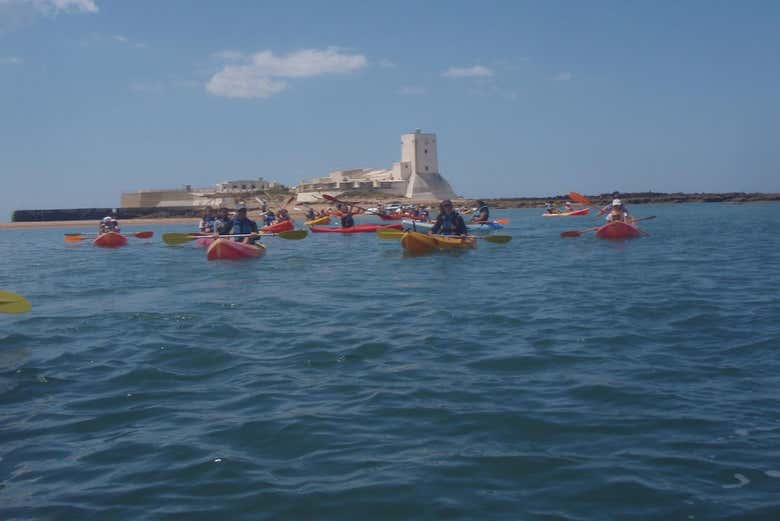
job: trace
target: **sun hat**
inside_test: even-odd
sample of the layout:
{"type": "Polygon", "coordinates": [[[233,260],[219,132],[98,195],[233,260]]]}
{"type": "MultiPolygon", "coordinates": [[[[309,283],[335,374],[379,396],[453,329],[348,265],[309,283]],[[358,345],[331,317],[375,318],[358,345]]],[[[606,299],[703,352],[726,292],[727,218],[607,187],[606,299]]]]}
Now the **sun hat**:
{"type": "Polygon", "coordinates": [[[622,206],[622,201],[619,199],[613,199],[612,204],[613,207],[618,206],[622,206]]]}

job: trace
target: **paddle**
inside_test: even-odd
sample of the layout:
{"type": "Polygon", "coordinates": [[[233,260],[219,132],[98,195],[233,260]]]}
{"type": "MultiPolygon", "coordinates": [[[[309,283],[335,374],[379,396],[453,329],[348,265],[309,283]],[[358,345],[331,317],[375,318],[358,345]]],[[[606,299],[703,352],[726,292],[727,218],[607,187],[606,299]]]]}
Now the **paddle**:
{"type": "MultiPolygon", "coordinates": [[[[65,233],[65,238],[63,239],[67,242],[76,242],[90,239],[98,236],[101,234],[93,233],[65,233]]],[[[154,231],[142,231],[138,232],[123,234],[128,236],[145,239],[153,237],[154,231]]]]}
{"type": "Polygon", "coordinates": [[[601,208],[595,206],[588,198],[583,195],[576,192],[569,192],[570,198],[579,203],[583,205],[591,208],[598,211],[598,215],[602,215],[607,212],[602,212],[601,208]]]}
{"type": "MultiPolygon", "coordinates": [[[[561,232],[561,237],[578,237],[583,234],[592,231],[598,230],[601,226],[596,227],[583,230],[572,230],[561,232]]],[[[630,224],[642,221],[654,219],[657,217],[655,216],[649,216],[643,218],[633,219],[630,224]]]]}
{"type": "MultiPolygon", "coordinates": [[[[398,239],[402,238],[405,233],[404,231],[395,229],[376,229],[376,234],[379,239],[388,240],[398,239]]],[[[504,244],[511,241],[513,237],[506,235],[489,235],[485,236],[467,236],[463,238],[475,237],[475,238],[498,244],[504,244]]],[[[457,237],[455,236],[435,235],[433,236],[448,237],[457,237]]]]}
{"type": "Polygon", "coordinates": [[[4,313],[15,314],[27,312],[31,309],[31,305],[27,299],[20,295],[9,291],[4,291],[0,290],[0,313],[4,313]]]}
{"type": "MultiPolygon", "coordinates": [[[[213,238],[213,235],[198,235],[186,233],[172,233],[164,233],[162,237],[164,242],[169,245],[175,245],[182,244],[204,238],[213,238]]],[[[259,232],[255,235],[262,237],[272,237],[274,236],[289,240],[297,240],[304,239],[308,234],[308,230],[291,230],[275,233],[259,232]]],[[[234,234],[230,235],[220,235],[219,238],[236,237],[248,237],[254,234],[234,234]]]]}

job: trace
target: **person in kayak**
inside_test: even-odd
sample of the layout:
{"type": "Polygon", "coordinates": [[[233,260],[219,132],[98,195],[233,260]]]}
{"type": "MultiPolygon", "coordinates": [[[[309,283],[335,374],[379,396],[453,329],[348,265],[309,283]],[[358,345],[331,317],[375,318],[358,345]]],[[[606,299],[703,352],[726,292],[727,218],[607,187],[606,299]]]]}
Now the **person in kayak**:
{"type": "Polygon", "coordinates": [[[269,209],[265,214],[264,219],[266,226],[269,226],[275,222],[276,218],[276,216],[273,211],[269,209]]]}
{"type": "Polygon", "coordinates": [[[460,214],[454,210],[452,202],[447,198],[440,203],[440,211],[429,234],[454,235],[467,235],[467,230],[465,222],[460,214]]]}
{"type": "Polygon", "coordinates": [[[316,218],[318,216],[317,215],[313,208],[309,207],[307,214],[306,213],[307,220],[312,220],[316,218]]]}
{"type": "Polygon", "coordinates": [[[291,219],[289,213],[285,208],[281,208],[278,212],[276,217],[276,221],[279,222],[290,221],[291,219]]]}
{"type": "Polygon", "coordinates": [[[218,235],[227,235],[231,233],[233,225],[233,222],[228,215],[228,209],[222,206],[218,211],[217,217],[215,218],[213,227],[212,232],[218,235]]]}
{"type": "Polygon", "coordinates": [[[237,242],[243,242],[248,244],[252,244],[259,238],[257,223],[247,217],[247,208],[242,206],[238,208],[238,210],[232,222],[232,234],[253,234],[247,237],[236,237],[233,239],[237,242]]]}
{"type": "MultiPolygon", "coordinates": [[[[602,215],[610,213],[612,209],[612,203],[609,203],[601,208],[598,213],[598,215],[602,215]]],[[[611,195],[612,195],[612,200],[619,199],[619,192],[617,191],[613,191],[611,195]]]]}
{"type": "Polygon", "coordinates": [[[633,220],[630,215],[620,199],[614,199],[611,204],[611,209],[609,213],[606,218],[607,222],[613,222],[620,221],[629,223],[633,220]]]}
{"type": "Polygon", "coordinates": [[[574,211],[574,209],[571,202],[570,201],[566,201],[565,204],[565,212],[569,213],[574,211]]]}
{"type": "Polygon", "coordinates": [[[199,231],[203,233],[210,233],[214,231],[214,223],[216,219],[213,208],[207,207],[204,211],[203,217],[199,224],[199,231]]]}
{"type": "Polygon", "coordinates": [[[549,200],[545,205],[545,212],[549,214],[555,214],[559,213],[557,208],[554,205],[553,201],[549,200]]]}
{"type": "Polygon", "coordinates": [[[120,232],[118,221],[111,216],[105,216],[101,221],[99,225],[99,233],[101,234],[109,232],[120,232]]]}
{"type": "Polygon", "coordinates": [[[341,217],[341,228],[350,228],[355,226],[355,224],[353,216],[352,207],[346,204],[340,207],[343,214],[341,217]]]}
{"type": "Polygon", "coordinates": [[[489,222],[490,218],[490,214],[489,209],[486,203],[481,200],[477,200],[477,209],[471,219],[471,222],[478,223],[485,223],[489,222]]]}

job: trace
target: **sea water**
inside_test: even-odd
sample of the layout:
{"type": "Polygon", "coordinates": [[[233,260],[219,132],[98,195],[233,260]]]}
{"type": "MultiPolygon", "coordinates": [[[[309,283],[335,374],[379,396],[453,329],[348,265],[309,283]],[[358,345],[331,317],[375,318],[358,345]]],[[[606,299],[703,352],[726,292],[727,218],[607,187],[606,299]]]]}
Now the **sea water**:
{"type": "Polygon", "coordinates": [[[398,241],[379,241],[374,234],[313,234],[301,241],[268,238],[265,257],[246,261],[206,261],[205,251],[190,244],[172,248],[159,241],[162,231],[190,231],[186,225],[125,226],[125,231],[153,229],[154,240],[133,239],[125,248],[105,249],[63,242],[63,228],[0,231],[0,288],[26,295],[34,309],[24,315],[0,315],[0,520],[29,520],[502,519],[513,520],[676,519],[780,519],[780,204],[632,206],[635,216],[658,216],[640,224],[650,236],[628,241],[599,241],[591,231],[577,238],[560,238],[560,231],[592,228],[601,221],[595,217],[541,218],[541,210],[494,211],[511,222],[503,231],[514,239],[503,245],[480,241],[475,251],[406,258],[398,241]]]}

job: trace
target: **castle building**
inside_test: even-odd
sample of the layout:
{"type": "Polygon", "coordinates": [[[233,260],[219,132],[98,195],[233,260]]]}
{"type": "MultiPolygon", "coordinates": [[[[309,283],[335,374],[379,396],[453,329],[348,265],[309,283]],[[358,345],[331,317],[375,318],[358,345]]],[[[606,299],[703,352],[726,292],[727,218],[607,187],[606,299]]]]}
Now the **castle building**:
{"type": "Polygon", "coordinates": [[[401,136],[401,160],[393,164],[391,169],[370,169],[362,168],[338,170],[333,171],[326,177],[304,180],[298,186],[297,202],[319,202],[321,194],[326,193],[333,195],[350,190],[374,190],[411,199],[424,200],[452,198],[455,194],[449,183],[439,172],[436,135],[432,133],[423,133],[418,129],[413,132],[401,136]]]}

